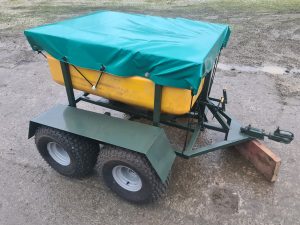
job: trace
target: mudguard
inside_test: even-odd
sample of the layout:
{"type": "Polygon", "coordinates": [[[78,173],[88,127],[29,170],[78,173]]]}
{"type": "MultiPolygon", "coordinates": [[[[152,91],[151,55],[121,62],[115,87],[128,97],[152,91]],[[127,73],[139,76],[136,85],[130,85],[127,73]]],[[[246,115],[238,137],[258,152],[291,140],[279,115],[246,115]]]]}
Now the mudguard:
{"type": "Polygon", "coordinates": [[[56,106],[38,116],[30,121],[28,138],[33,137],[37,128],[42,125],[61,130],[88,138],[99,142],[117,146],[144,154],[147,158],[162,181],[166,180],[176,156],[175,152],[171,146],[163,129],[158,127],[136,122],[113,117],[73,107],[62,105],[56,105],[56,106]]]}

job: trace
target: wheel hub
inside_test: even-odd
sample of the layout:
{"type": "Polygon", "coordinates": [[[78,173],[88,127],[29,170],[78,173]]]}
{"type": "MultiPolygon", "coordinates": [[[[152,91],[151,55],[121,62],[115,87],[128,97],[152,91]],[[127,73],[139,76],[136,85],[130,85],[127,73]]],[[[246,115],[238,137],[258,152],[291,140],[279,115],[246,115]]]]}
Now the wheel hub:
{"type": "Polygon", "coordinates": [[[128,191],[135,192],[139,191],[142,187],[142,181],[140,177],[135,171],[130,168],[126,166],[124,166],[118,165],[113,168],[112,173],[114,179],[117,183],[117,184],[128,191]]]}
{"type": "Polygon", "coordinates": [[[54,160],[58,163],[63,166],[68,166],[70,163],[71,162],[70,157],[66,150],[58,144],[55,142],[49,142],[47,145],[47,149],[49,154],[52,158],[54,160]]]}

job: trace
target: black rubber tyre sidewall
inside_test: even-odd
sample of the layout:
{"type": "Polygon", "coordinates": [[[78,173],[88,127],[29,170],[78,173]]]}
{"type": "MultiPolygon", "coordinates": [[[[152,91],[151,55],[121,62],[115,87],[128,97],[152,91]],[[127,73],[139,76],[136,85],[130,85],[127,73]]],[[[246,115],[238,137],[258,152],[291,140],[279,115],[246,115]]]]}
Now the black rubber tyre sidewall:
{"type": "Polygon", "coordinates": [[[41,137],[37,140],[36,145],[40,153],[50,166],[58,172],[64,175],[69,176],[70,176],[75,173],[76,167],[76,161],[73,156],[72,152],[70,152],[69,146],[68,146],[64,143],[59,141],[52,137],[48,136],[45,136],[41,137]],[[54,142],[60,145],[68,154],[70,158],[70,164],[66,166],[60,164],[53,159],[49,153],[47,148],[47,144],[50,142],[54,142]]]}
{"type": "Polygon", "coordinates": [[[141,203],[151,201],[151,197],[152,193],[150,182],[141,169],[137,168],[133,165],[129,163],[123,161],[117,160],[112,160],[105,163],[102,168],[102,175],[108,187],[109,187],[121,197],[127,200],[132,202],[141,203]],[[133,170],[138,174],[141,179],[142,183],[142,187],[139,191],[133,192],[127,190],[120,186],[115,180],[112,174],[112,171],[114,167],[119,165],[128,167],[133,170]]]}
{"type": "Polygon", "coordinates": [[[92,173],[94,167],[97,161],[99,153],[99,144],[89,139],[77,135],[53,128],[48,127],[44,126],[40,126],[35,133],[35,142],[38,150],[41,155],[46,162],[55,170],[62,175],[74,178],[82,178],[92,173]],[[47,145],[50,142],[54,142],[60,145],[68,154],[70,158],[70,164],[67,166],[62,165],[55,161],[48,152],[47,145]]]}

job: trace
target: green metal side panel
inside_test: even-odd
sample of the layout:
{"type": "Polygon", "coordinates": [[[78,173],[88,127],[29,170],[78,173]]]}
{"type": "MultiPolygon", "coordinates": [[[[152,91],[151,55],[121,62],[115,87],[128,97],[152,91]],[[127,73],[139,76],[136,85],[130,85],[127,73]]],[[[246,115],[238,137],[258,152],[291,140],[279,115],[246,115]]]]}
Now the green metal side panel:
{"type": "Polygon", "coordinates": [[[152,145],[151,147],[146,154],[148,160],[152,163],[150,164],[155,165],[155,169],[156,171],[160,171],[160,177],[165,179],[166,179],[171,169],[171,167],[176,157],[176,155],[167,138],[165,133],[163,129],[159,128],[161,129],[160,134],[155,140],[152,145]]]}
{"type": "Polygon", "coordinates": [[[148,159],[163,182],[167,177],[175,159],[176,155],[167,138],[163,129],[161,128],[136,122],[113,117],[72,107],[61,105],[57,105],[48,111],[31,120],[29,130],[29,139],[33,136],[36,128],[40,125],[51,127],[102,142],[114,145],[134,151],[145,154],[148,159]]]}

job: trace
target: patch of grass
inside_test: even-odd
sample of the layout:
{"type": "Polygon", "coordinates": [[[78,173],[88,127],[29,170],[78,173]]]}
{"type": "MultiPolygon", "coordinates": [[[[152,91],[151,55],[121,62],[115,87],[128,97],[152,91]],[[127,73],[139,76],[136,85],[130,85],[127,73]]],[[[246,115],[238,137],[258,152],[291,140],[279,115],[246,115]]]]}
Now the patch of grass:
{"type": "Polygon", "coordinates": [[[57,6],[57,5],[40,4],[26,9],[23,14],[24,17],[28,17],[41,18],[46,22],[51,22],[56,19],[60,17],[70,17],[76,15],[78,15],[84,13],[95,11],[99,9],[99,7],[84,5],[61,5],[57,6]]]}
{"type": "Polygon", "coordinates": [[[97,2],[91,1],[86,1],[86,3],[82,1],[58,1],[34,0],[34,4],[27,4],[22,0],[15,0],[13,1],[5,1],[0,7],[1,12],[0,17],[0,29],[12,28],[22,30],[26,28],[46,23],[52,22],[73,16],[104,9],[112,10],[125,11],[173,17],[183,17],[202,20],[207,18],[211,21],[215,21],[221,23],[227,23],[230,18],[236,18],[263,13],[300,13],[300,0],[212,0],[200,1],[192,0],[188,1],[180,0],[166,0],[168,1],[152,0],[136,1],[114,0],[97,2]]]}
{"type": "Polygon", "coordinates": [[[216,1],[215,4],[217,7],[225,9],[229,11],[243,11],[255,13],[256,12],[300,12],[300,2],[295,0],[280,0],[282,1],[274,0],[252,0],[244,1],[230,0],[224,1],[216,1]]]}

